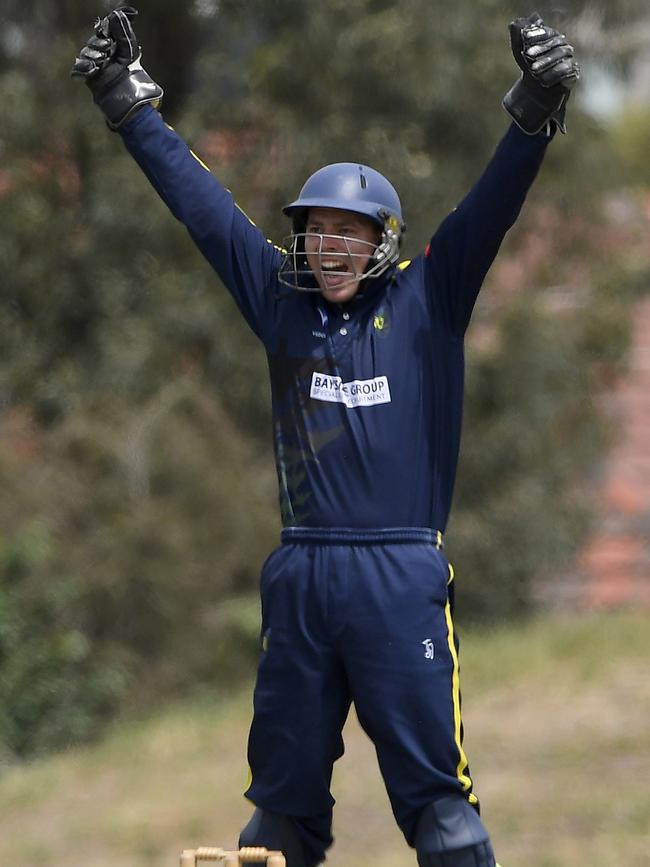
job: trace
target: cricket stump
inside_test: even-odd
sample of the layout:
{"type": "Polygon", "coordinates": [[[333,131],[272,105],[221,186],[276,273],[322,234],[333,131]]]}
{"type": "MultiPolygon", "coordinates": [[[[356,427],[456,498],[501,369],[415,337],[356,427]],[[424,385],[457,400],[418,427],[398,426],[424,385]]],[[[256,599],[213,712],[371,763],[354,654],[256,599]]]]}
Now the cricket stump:
{"type": "Polygon", "coordinates": [[[246,847],[233,851],[229,851],[213,847],[200,847],[196,849],[184,849],[180,857],[180,867],[196,867],[202,861],[222,862],[222,867],[238,867],[243,863],[257,862],[264,863],[269,867],[286,867],[286,861],[282,852],[270,850],[260,847],[246,847]]]}

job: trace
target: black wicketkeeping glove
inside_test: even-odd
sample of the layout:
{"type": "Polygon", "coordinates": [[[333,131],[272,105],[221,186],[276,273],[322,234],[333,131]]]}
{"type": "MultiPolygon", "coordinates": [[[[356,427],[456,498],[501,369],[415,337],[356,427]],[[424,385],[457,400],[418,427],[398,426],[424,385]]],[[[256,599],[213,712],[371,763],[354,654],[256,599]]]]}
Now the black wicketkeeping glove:
{"type": "Polygon", "coordinates": [[[153,81],[140,64],[141,49],[131,23],[138,13],[132,6],[122,6],[96,21],[93,34],[81,51],[74,63],[71,75],[85,79],[95,102],[105,115],[109,128],[118,129],[141,105],[152,104],[157,108],[162,101],[163,89],[153,81]]]}
{"type": "Polygon", "coordinates": [[[574,50],[564,35],[545,25],[538,13],[534,13],[528,17],[517,19],[509,24],[511,47],[516,61],[522,71],[522,76],[504,97],[503,106],[521,129],[528,134],[538,134],[549,124],[554,123],[564,134],[566,131],[565,120],[566,106],[571,90],[580,78],[580,68],[574,58],[574,50]]]}

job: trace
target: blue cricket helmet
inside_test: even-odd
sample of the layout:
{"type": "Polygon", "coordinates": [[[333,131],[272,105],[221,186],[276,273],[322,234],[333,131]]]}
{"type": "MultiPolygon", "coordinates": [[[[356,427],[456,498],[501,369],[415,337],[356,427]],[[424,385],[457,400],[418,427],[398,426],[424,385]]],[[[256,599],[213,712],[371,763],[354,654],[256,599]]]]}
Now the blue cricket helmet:
{"type": "Polygon", "coordinates": [[[383,175],[367,166],[356,163],[333,163],[315,172],[305,183],[297,199],[282,209],[287,216],[291,217],[308,208],[339,208],[369,217],[383,227],[388,215],[397,219],[403,231],[402,206],[395,188],[383,175]]]}
{"type": "Polygon", "coordinates": [[[303,186],[297,199],[283,208],[283,212],[290,217],[302,217],[310,207],[326,207],[346,210],[367,216],[375,221],[383,228],[388,217],[393,217],[399,225],[400,231],[404,230],[401,205],[397,192],[387,179],[377,171],[367,166],[356,163],[335,163],[324,167],[313,173],[303,186]]]}
{"type": "Polygon", "coordinates": [[[406,227],[403,221],[400,199],[395,189],[385,177],[370,167],[356,163],[338,163],[325,166],[314,173],[303,186],[297,199],[284,207],[283,212],[293,220],[293,234],[283,242],[285,251],[278,274],[279,282],[292,288],[319,292],[317,284],[306,257],[304,244],[307,216],[310,208],[330,208],[348,211],[370,218],[381,228],[380,241],[374,248],[366,270],[354,278],[360,280],[379,276],[398,260],[402,237],[406,227]]]}

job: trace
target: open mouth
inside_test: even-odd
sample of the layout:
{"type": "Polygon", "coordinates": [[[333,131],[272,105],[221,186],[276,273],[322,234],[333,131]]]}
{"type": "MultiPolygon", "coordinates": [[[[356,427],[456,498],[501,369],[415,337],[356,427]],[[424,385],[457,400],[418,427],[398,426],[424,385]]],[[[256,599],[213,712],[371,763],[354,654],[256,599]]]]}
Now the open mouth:
{"type": "Polygon", "coordinates": [[[335,260],[325,260],[320,263],[321,272],[325,275],[345,275],[351,272],[350,271],[348,264],[335,260]]]}
{"type": "Polygon", "coordinates": [[[350,283],[351,279],[355,277],[348,263],[337,260],[331,260],[327,259],[320,262],[320,269],[324,286],[330,289],[342,288],[350,283]]]}

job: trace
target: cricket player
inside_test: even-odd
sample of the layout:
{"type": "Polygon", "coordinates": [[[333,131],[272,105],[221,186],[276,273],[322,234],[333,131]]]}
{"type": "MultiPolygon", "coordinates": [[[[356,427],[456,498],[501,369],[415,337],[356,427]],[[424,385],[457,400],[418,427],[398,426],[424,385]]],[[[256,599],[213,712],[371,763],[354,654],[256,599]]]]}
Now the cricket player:
{"type": "Polygon", "coordinates": [[[235,204],[232,196],[159,115],[163,91],[140,66],[141,50],[133,29],[136,10],[123,5],[99,21],[74,64],[73,74],[84,78],[99,108],[176,218],[181,221],[227,288],[267,353],[272,392],[273,430],[283,524],[280,546],[268,557],[261,574],[263,641],[249,742],[250,785],[245,793],[256,808],[239,844],[283,850],[291,867],[314,867],[332,843],[332,764],[344,753],[341,732],[353,700],[361,724],[373,742],[396,821],[422,867],[496,867],[490,840],[482,823],[462,739],[457,642],[453,624],[454,574],[442,551],[459,451],[463,394],[463,341],[478,291],[508,229],[514,223],[556,130],[564,132],[567,101],[580,72],[566,38],[533,14],[510,23],[511,46],[521,74],[502,102],[513,121],[477,183],[412,261],[398,261],[405,225],[399,195],[385,177],[360,161],[325,166],[314,173],[284,209],[293,229],[283,248],[275,247],[235,204]]]}

